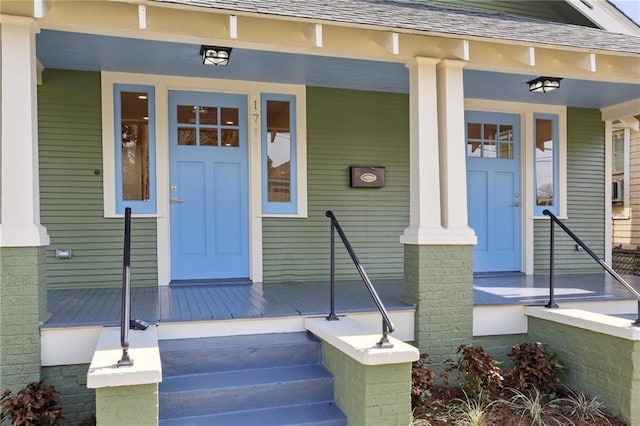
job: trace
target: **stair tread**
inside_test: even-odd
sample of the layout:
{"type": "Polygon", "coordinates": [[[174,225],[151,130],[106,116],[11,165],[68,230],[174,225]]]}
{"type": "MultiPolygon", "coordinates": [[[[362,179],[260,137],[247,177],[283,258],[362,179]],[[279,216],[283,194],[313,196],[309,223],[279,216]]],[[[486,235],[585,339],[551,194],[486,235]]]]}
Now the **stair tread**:
{"type": "Polygon", "coordinates": [[[299,344],[303,343],[316,344],[320,343],[310,333],[304,332],[295,332],[291,333],[275,333],[213,337],[164,340],[159,341],[159,348],[161,353],[204,350],[222,350],[232,348],[263,347],[268,346],[284,346],[292,344],[299,344]]]}
{"type": "Polygon", "coordinates": [[[207,389],[216,389],[286,382],[332,378],[330,372],[320,364],[310,364],[279,367],[226,371],[167,377],[160,384],[160,393],[173,392],[186,392],[207,389]]]}
{"type": "Polygon", "coordinates": [[[251,410],[245,410],[192,417],[160,418],[160,425],[169,425],[174,426],[190,425],[197,426],[201,425],[214,426],[218,425],[231,426],[256,425],[266,426],[307,425],[347,426],[347,420],[345,416],[336,404],[331,401],[326,401],[318,403],[283,406],[251,410]]]}

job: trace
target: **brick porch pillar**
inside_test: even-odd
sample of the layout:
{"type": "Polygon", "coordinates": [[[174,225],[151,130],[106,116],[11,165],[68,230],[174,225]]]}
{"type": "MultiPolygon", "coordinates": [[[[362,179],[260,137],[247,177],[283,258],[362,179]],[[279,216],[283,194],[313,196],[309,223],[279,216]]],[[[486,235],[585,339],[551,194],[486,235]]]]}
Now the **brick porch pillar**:
{"type": "Polygon", "coordinates": [[[466,165],[464,138],[464,105],[462,72],[465,62],[418,57],[408,65],[410,74],[410,224],[400,239],[405,245],[405,296],[407,301],[418,305],[415,320],[415,342],[421,352],[428,352],[437,370],[446,358],[454,358],[459,344],[472,342],[473,288],[473,247],[476,243],[475,233],[467,226],[466,165]]]}
{"type": "Polygon", "coordinates": [[[46,298],[45,247],[50,242],[45,228],[40,225],[37,126],[35,27],[33,18],[4,15],[0,15],[0,27],[1,59],[4,66],[0,73],[2,90],[1,121],[2,138],[0,148],[1,167],[0,192],[0,351],[0,388],[8,387],[15,392],[30,381],[40,380],[40,344],[39,325],[47,317],[46,298]]]}

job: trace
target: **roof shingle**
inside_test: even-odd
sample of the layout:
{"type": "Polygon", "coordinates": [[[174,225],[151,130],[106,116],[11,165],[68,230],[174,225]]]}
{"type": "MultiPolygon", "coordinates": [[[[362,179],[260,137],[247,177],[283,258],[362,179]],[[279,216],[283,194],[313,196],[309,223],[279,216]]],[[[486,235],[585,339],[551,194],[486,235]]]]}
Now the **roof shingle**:
{"type": "Polygon", "coordinates": [[[461,37],[494,39],[522,43],[597,51],[619,52],[640,54],[640,37],[620,34],[581,26],[551,22],[516,16],[443,8],[410,1],[392,0],[323,0],[310,2],[306,0],[152,0],[161,3],[169,3],[217,9],[232,12],[252,13],[275,16],[381,27],[391,29],[424,32],[436,35],[452,35],[461,37]]]}

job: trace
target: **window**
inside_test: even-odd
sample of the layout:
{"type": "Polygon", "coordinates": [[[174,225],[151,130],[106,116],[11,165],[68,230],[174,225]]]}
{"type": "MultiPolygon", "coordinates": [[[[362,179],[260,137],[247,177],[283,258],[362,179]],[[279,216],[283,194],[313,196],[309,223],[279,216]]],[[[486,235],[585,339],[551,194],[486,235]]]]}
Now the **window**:
{"type": "Polygon", "coordinates": [[[619,175],[624,174],[625,154],[625,131],[622,129],[613,132],[613,175],[619,175]]]}
{"type": "Polygon", "coordinates": [[[615,217],[625,217],[629,215],[625,208],[628,207],[629,200],[628,193],[629,188],[628,183],[629,154],[630,144],[630,129],[626,128],[614,128],[612,135],[612,190],[611,197],[613,205],[612,212],[615,217]]]}
{"type": "Polygon", "coordinates": [[[126,207],[131,207],[133,213],[147,214],[156,212],[155,180],[155,150],[154,89],[149,86],[115,85],[114,90],[115,179],[116,213],[123,213],[126,207]]]}
{"type": "Polygon", "coordinates": [[[479,158],[506,159],[514,159],[514,139],[513,126],[507,124],[479,123],[471,122],[467,124],[467,157],[479,158]]]}
{"type": "Polygon", "coordinates": [[[542,215],[543,209],[548,209],[554,214],[558,215],[558,189],[559,185],[558,172],[558,119],[556,115],[538,114],[534,114],[534,139],[535,143],[534,154],[534,181],[535,189],[534,193],[535,199],[534,207],[536,215],[542,215]]]}
{"type": "Polygon", "coordinates": [[[262,116],[262,208],[264,214],[297,214],[297,167],[296,154],[297,142],[295,113],[296,109],[295,96],[289,95],[263,94],[261,102],[262,116]]]}

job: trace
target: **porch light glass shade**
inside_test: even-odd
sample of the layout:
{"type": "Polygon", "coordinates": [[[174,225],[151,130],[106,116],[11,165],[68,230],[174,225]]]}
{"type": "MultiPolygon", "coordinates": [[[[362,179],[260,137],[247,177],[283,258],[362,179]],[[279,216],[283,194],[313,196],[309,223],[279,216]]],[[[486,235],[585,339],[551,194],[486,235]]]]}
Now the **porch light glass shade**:
{"type": "Polygon", "coordinates": [[[228,64],[232,48],[225,47],[207,46],[202,45],[200,50],[200,54],[204,65],[227,66],[228,64]]]}
{"type": "Polygon", "coordinates": [[[560,86],[560,81],[563,78],[549,77],[539,77],[535,79],[527,82],[530,92],[545,93],[558,89],[560,86]]]}

